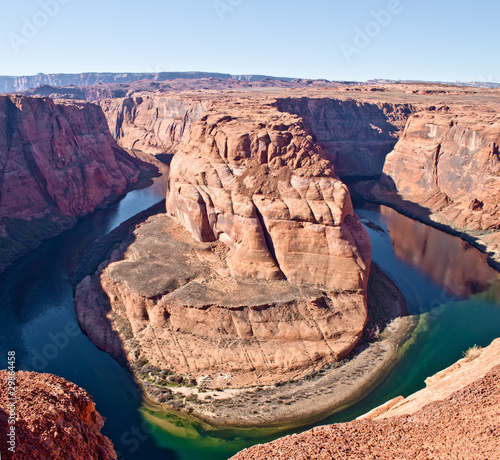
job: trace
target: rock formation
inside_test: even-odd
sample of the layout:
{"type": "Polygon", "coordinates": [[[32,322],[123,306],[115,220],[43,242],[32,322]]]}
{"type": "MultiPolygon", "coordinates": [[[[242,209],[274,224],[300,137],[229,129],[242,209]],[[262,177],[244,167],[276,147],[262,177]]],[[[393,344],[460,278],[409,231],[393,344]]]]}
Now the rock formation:
{"type": "Polygon", "coordinates": [[[40,374],[22,371],[15,373],[15,452],[9,451],[8,438],[7,434],[12,426],[9,421],[14,406],[10,405],[8,386],[9,373],[3,369],[0,373],[0,430],[2,434],[0,441],[0,450],[3,458],[11,460],[41,459],[104,460],[112,460],[117,458],[112,442],[100,432],[104,424],[104,419],[96,410],[91,396],[84,390],[62,378],[49,374],[40,374]]]}
{"type": "Polygon", "coordinates": [[[172,162],[167,200],[167,211],[199,241],[222,241],[228,248],[227,262],[232,275],[271,280],[285,279],[290,281],[318,284],[337,290],[365,290],[371,250],[367,235],[353,211],[348,188],[333,176],[333,168],[305,130],[300,117],[271,111],[235,107],[230,109],[209,111],[193,128],[188,141],[181,145],[172,162]]]}
{"type": "Polygon", "coordinates": [[[403,136],[386,160],[383,184],[389,189],[396,190],[404,200],[416,203],[439,215],[440,220],[458,228],[472,231],[500,229],[500,160],[499,156],[500,140],[500,117],[496,114],[475,114],[441,107],[440,109],[416,114],[409,120],[403,136]]]}
{"type": "MultiPolygon", "coordinates": [[[[95,274],[84,279],[76,289],[75,301],[79,322],[95,344],[129,365],[136,375],[146,381],[160,383],[173,377],[207,387],[236,389],[282,382],[303,377],[345,357],[360,339],[367,319],[366,290],[371,254],[369,238],[353,210],[348,189],[333,175],[333,167],[306,131],[300,117],[282,113],[259,100],[242,102],[228,98],[216,108],[208,109],[183,140],[172,161],[167,199],[167,214],[153,217],[135,231],[133,237],[114,253],[110,262],[95,274]]],[[[155,399],[169,398],[165,393],[155,399]]]]}
{"type": "Polygon", "coordinates": [[[327,157],[335,166],[336,174],[342,177],[351,176],[376,176],[381,174],[387,154],[392,151],[411,113],[416,110],[412,105],[407,103],[375,102],[367,102],[351,99],[346,100],[329,98],[296,97],[277,98],[277,106],[280,111],[296,114],[303,118],[308,130],[322,147],[327,157]]]}
{"type": "Polygon", "coordinates": [[[140,92],[130,97],[101,100],[100,104],[106,117],[112,134],[123,148],[140,150],[144,152],[153,154],[172,153],[183,137],[189,130],[192,124],[199,119],[208,104],[194,97],[190,98],[140,92]]]}
{"type": "Polygon", "coordinates": [[[126,152],[119,148],[109,131],[100,107],[91,104],[56,102],[47,98],[15,96],[1,96],[0,104],[0,269],[43,239],[56,234],[72,225],[76,219],[115,199],[125,191],[126,187],[137,179],[139,170],[126,152]]]}
{"type": "Polygon", "coordinates": [[[311,459],[346,459],[375,458],[383,460],[402,459],[435,459],[460,458],[466,459],[497,458],[500,454],[499,432],[500,406],[500,339],[496,339],[474,362],[464,359],[453,366],[428,379],[426,388],[407,398],[398,398],[375,410],[361,419],[351,422],[315,428],[302,434],[288,436],[268,444],[256,446],[238,453],[232,460],[257,460],[274,458],[300,460],[311,459]]]}

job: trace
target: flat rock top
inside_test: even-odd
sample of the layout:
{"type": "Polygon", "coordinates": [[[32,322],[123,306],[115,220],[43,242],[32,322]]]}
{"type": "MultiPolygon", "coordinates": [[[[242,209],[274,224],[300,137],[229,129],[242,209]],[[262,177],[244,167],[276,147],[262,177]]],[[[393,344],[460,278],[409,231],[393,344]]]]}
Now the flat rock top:
{"type": "Polygon", "coordinates": [[[111,277],[117,281],[126,283],[133,291],[144,297],[153,298],[167,295],[167,300],[181,303],[186,306],[203,307],[213,305],[229,308],[255,307],[273,303],[285,303],[298,298],[305,299],[314,299],[325,295],[321,289],[308,285],[294,285],[284,281],[270,281],[230,276],[225,260],[226,247],[221,243],[202,243],[193,239],[189,233],[165,215],[158,215],[149,219],[134,232],[136,239],[128,248],[122,261],[111,264],[109,268],[111,277]]]}

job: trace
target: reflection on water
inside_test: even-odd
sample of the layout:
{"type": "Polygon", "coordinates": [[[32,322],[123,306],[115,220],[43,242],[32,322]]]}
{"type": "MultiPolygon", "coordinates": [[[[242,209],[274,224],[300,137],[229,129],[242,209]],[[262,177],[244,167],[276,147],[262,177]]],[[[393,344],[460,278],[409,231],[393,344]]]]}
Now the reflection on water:
{"type": "Polygon", "coordinates": [[[406,217],[386,206],[380,206],[380,212],[384,218],[397,257],[422,270],[433,280],[444,287],[456,296],[465,297],[488,289],[490,280],[497,277],[498,273],[488,265],[486,255],[482,253],[465,241],[406,217]]]}

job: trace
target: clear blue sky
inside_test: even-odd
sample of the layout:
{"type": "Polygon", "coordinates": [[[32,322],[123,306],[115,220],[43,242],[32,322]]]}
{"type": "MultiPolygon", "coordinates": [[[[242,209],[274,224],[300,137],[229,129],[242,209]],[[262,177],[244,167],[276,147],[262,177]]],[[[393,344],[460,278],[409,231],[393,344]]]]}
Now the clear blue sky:
{"type": "Polygon", "coordinates": [[[499,34],[500,1],[442,0],[175,0],[0,0],[0,75],[28,75],[40,72],[49,73],[96,71],[130,72],[181,71],[191,70],[344,80],[361,80],[380,78],[461,81],[500,81],[499,34]],[[378,20],[384,24],[376,26],[372,13],[389,9],[390,4],[395,14],[378,20]],[[44,12],[43,3],[52,4],[54,8],[50,15],[44,12]],[[360,39],[360,30],[371,35],[360,39]]]}

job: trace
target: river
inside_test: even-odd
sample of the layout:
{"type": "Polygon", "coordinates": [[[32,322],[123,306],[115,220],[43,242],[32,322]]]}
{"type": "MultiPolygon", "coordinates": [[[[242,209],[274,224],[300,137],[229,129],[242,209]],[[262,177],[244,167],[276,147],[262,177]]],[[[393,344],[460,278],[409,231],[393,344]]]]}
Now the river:
{"type": "MultiPolygon", "coordinates": [[[[94,240],[108,233],[122,222],[163,199],[165,192],[164,178],[156,178],[154,184],[146,189],[133,191],[116,204],[80,220],[76,227],[47,241],[9,267],[0,277],[1,306],[0,311],[0,368],[7,368],[7,351],[15,350],[17,358],[17,368],[57,374],[84,388],[93,395],[98,411],[107,418],[102,432],[112,440],[121,459],[141,459],[223,460],[246,446],[271,440],[288,432],[270,432],[262,429],[242,430],[217,430],[196,421],[171,415],[158,418],[144,410],[140,391],[127,371],[105,353],[97,349],[78,328],[73,303],[72,275],[80,257],[94,240]]],[[[338,412],[320,424],[350,420],[398,395],[406,396],[423,387],[425,378],[450,365],[461,357],[463,351],[474,345],[486,346],[495,338],[500,336],[500,306],[498,302],[498,286],[489,282],[498,274],[487,265],[485,256],[463,241],[405,217],[386,207],[363,204],[356,209],[369,231],[373,249],[373,259],[396,283],[405,297],[411,314],[418,315],[419,323],[411,338],[401,349],[399,361],[384,382],[357,404],[338,412]]]]}

